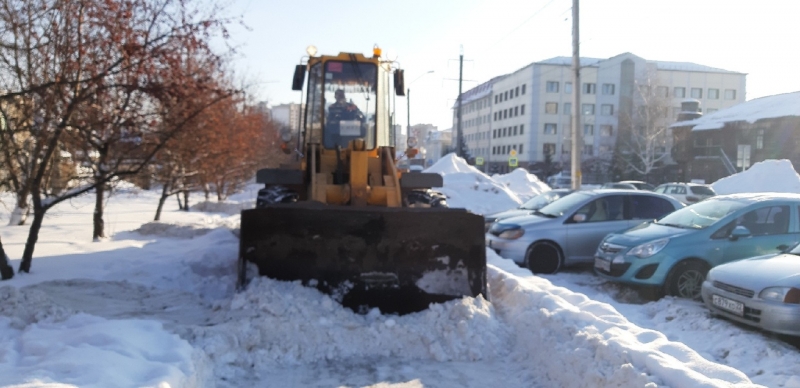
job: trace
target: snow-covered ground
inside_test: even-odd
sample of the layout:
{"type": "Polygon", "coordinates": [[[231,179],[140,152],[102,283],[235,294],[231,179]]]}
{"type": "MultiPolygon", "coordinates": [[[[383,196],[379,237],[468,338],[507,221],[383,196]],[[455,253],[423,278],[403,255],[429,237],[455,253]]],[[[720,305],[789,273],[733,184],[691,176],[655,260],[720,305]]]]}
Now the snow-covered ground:
{"type": "MultiPolygon", "coordinates": [[[[49,211],[37,245],[31,273],[0,283],[0,386],[5,387],[442,387],[800,387],[800,351],[782,339],[712,317],[699,302],[669,298],[648,302],[631,289],[606,282],[581,269],[538,277],[487,250],[490,299],[462,298],[410,315],[355,314],[316,291],[294,283],[258,278],[243,293],[234,292],[239,210],[253,203],[255,186],[222,204],[202,203],[183,213],[170,201],[161,222],[152,222],[159,193],[130,189],[120,190],[108,201],[106,228],[111,237],[100,242],[91,242],[92,196],[84,196],[49,211]]],[[[443,175],[451,206],[460,205],[479,213],[515,207],[524,196],[543,187],[518,172],[507,174],[505,182],[465,168],[462,160],[453,158],[437,167],[443,175]]],[[[730,190],[781,191],[768,184],[797,178],[793,170],[774,168],[762,171],[774,178],[754,184],[754,177],[746,172],[727,179],[730,190]]],[[[0,209],[0,235],[14,267],[18,266],[29,228],[6,226],[10,211],[0,209]]],[[[10,196],[0,196],[8,205],[10,196]]]]}

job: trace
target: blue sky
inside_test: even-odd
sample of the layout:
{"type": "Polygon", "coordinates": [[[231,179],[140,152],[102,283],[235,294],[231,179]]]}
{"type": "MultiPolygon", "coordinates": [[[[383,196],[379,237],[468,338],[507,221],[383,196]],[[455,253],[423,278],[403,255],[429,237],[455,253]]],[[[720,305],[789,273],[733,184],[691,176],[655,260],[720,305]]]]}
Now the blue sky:
{"type": "MultiPolygon", "coordinates": [[[[465,91],[495,76],[512,72],[530,63],[554,57],[571,55],[571,0],[433,0],[371,1],[358,0],[318,1],[234,0],[229,13],[242,16],[249,29],[235,28],[231,30],[233,42],[238,48],[235,70],[254,95],[273,104],[299,102],[299,92],[290,90],[293,67],[300,62],[308,45],[314,44],[322,55],[343,52],[370,53],[376,43],[406,70],[406,84],[411,90],[411,124],[431,123],[444,130],[452,125],[452,107],[458,92],[458,57],[463,46],[465,91]]],[[[746,99],[800,90],[800,34],[797,30],[800,0],[751,1],[733,0],[585,0],[580,3],[581,56],[604,58],[627,52],[652,60],[691,62],[748,74],[746,99]]],[[[406,99],[398,96],[396,112],[401,124],[406,125],[406,99]]]]}

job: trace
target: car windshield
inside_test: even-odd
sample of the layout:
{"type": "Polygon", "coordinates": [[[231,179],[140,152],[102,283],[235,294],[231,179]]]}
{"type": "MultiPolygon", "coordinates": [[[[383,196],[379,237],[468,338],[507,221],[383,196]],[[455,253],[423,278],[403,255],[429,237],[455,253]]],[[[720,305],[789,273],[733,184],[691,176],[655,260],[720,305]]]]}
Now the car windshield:
{"type": "Polygon", "coordinates": [[[745,206],[743,202],[731,200],[708,200],[678,210],[662,218],[656,222],[658,224],[682,228],[703,229],[712,225],[725,216],[745,206]]]}
{"type": "Polygon", "coordinates": [[[536,210],[540,209],[550,203],[561,197],[564,194],[560,192],[554,192],[550,191],[538,195],[529,200],[521,205],[520,209],[532,210],[536,210]]]}
{"type": "Polygon", "coordinates": [[[705,195],[714,196],[715,192],[710,188],[705,186],[690,186],[691,192],[696,195],[705,195]]]}
{"type": "Polygon", "coordinates": [[[576,193],[572,193],[539,209],[539,213],[546,215],[560,217],[566,212],[584,202],[591,197],[589,194],[577,192],[576,193]]]}

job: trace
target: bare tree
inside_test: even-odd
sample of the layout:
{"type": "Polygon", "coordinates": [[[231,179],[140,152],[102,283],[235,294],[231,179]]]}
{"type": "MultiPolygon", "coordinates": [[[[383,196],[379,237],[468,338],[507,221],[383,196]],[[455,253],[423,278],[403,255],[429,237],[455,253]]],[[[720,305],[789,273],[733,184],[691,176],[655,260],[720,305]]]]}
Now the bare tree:
{"type": "MultiPolygon", "coordinates": [[[[19,270],[29,273],[35,244],[46,211],[61,202],[92,190],[102,191],[109,182],[141,171],[158,151],[195,116],[213,102],[226,98],[231,93],[219,90],[206,69],[217,69],[208,41],[224,22],[211,18],[203,18],[193,0],[109,0],[102,2],[86,0],[0,0],[0,87],[0,106],[9,122],[8,129],[0,132],[0,143],[20,208],[26,207],[28,197],[33,203],[33,219],[19,270]],[[47,190],[47,181],[52,174],[54,157],[66,149],[80,152],[86,162],[103,155],[104,149],[118,143],[120,147],[105,153],[108,158],[96,162],[93,176],[85,183],[65,192],[55,193],[47,190]],[[209,94],[215,97],[201,101],[194,96],[209,94]]],[[[95,235],[103,234],[96,224],[95,235]]]]}
{"type": "Polygon", "coordinates": [[[671,106],[667,87],[660,84],[654,71],[647,71],[641,76],[637,78],[632,99],[627,107],[621,107],[619,114],[619,131],[617,139],[617,159],[624,168],[624,172],[632,172],[646,177],[663,164],[668,157],[668,120],[671,106]]]}

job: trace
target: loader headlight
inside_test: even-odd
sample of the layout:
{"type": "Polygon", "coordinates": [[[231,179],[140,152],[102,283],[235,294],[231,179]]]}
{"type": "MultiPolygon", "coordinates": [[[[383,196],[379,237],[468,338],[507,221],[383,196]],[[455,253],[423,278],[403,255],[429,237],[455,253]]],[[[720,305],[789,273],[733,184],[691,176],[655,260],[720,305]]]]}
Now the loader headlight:
{"type": "Polygon", "coordinates": [[[627,255],[635,256],[641,258],[646,258],[656,254],[660,251],[666,246],[669,241],[668,237],[636,246],[629,251],[627,255]]]}

